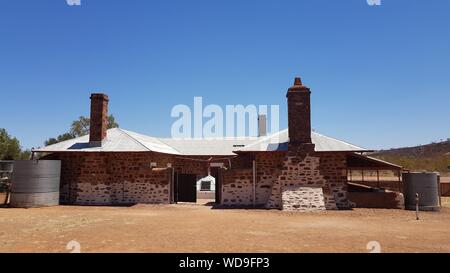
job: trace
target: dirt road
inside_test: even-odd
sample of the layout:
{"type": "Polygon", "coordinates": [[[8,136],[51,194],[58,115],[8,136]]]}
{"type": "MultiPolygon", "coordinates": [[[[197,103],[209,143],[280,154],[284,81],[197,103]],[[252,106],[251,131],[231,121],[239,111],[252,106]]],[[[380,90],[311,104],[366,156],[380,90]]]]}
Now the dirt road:
{"type": "Polygon", "coordinates": [[[331,211],[308,214],[276,211],[256,210],[221,210],[199,205],[172,205],[168,206],[138,205],[133,207],[59,207],[35,209],[10,209],[0,208],[0,252],[68,252],[66,248],[68,241],[75,240],[80,243],[82,252],[369,252],[366,248],[369,241],[379,241],[383,252],[450,252],[450,208],[445,208],[440,213],[422,213],[420,222],[415,220],[414,212],[399,210],[386,210],[356,209],[352,211],[331,211]]]}

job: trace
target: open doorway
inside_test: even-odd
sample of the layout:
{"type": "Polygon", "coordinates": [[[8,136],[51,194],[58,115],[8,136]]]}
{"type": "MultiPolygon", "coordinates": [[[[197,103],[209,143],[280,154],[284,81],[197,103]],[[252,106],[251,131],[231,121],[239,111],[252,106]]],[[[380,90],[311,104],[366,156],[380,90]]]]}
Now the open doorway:
{"type": "Polygon", "coordinates": [[[197,201],[197,196],[196,183],[197,179],[195,174],[177,174],[176,172],[175,176],[174,191],[174,201],[175,203],[180,202],[185,202],[196,203],[197,201]]]}
{"type": "Polygon", "coordinates": [[[173,193],[173,202],[175,203],[182,202],[204,204],[220,204],[221,200],[221,189],[220,168],[216,167],[212,167],[210,171],[210,175],[205,176],[193,174],[186,174],[176,173],[174,174],[173,193]]]}

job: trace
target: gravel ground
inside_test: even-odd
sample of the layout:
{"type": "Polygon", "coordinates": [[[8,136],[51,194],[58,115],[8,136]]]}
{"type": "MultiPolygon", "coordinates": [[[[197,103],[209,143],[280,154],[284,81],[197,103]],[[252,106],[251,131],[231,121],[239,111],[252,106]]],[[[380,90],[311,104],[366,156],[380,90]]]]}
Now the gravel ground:
{"type": "MultiPolygon", "coordinates": [[[[410,211],[393,210],[357,209],[350,211],[330,211],[315,213],[299,213],[263,210],[230,210],[212,209],[207,205],[138,205],[131,207],[86,207],[68,206],[34,209],[12,209],[0,208],[0,252],[69,252],[66,248],[69,241],[76,240],[81,245],[81,252],[367,252],[367,242],[374,241],[381,243],[381,252],[450,252],[450,208],[445,208],[439,213],[422,212],[420,221],[415,221],[415,213],[410,211]]],[[[450,198],[444,198],[444,204],[450,206],[450,198]]]]}

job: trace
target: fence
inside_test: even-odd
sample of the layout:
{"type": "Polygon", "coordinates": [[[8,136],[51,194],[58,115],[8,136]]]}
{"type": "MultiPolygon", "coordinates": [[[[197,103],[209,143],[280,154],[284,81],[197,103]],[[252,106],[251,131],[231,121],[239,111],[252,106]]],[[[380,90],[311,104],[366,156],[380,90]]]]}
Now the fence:
{"type": "Polygon", "coordinates": [[[10,187],[11,183],[11,177],[13,169],[13,161],[0,161],[0,207],[1,205],[5,205],[8,203],[10,187]]]}

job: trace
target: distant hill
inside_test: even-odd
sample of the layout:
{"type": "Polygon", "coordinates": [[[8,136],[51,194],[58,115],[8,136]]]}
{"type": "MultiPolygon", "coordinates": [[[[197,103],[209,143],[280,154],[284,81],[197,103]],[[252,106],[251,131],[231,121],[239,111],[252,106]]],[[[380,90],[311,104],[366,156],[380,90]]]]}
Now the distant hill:
{"type": "Polygon", "coordinates": [[[448,168],[450,165],[450,138],[446,141],[411,147],[399,148],[387,150],[380,150],[370,155],[380,159],[388,161],[402,166],[407,169],[414,171],[438,171],[444,173],[449,171],[448,168]]]}

